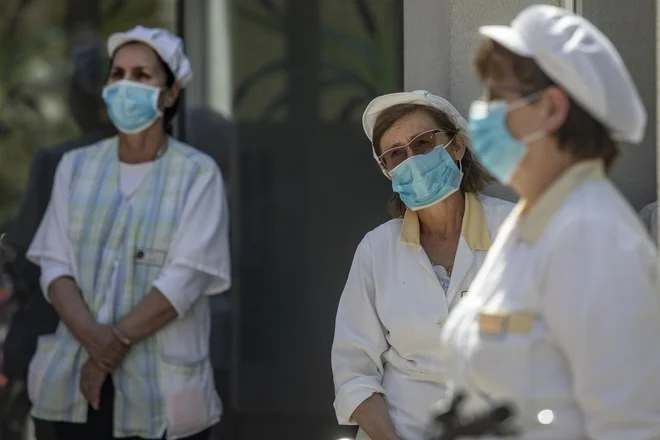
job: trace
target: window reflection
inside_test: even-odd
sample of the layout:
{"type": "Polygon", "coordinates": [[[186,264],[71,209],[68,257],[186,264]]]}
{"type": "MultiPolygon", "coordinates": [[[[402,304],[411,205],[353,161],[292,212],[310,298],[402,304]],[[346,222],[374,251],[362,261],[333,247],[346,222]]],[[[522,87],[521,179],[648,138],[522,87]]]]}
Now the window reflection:
{"type": "Polygon", "coordinates": [[[287,36],[286,19],[290,2],[283,0],[260,1],[256,0],[232,0],[233,22],[233,69],[235,78],[234,87],[234,103],[237,121],[265,120],[270,121],[282,121],[289,115],[286,98],[286,40],[287,36]]]}
{"type": "Polygon", "coordinates": [[[401,2],[397,0],[362,0],[344,1],[322,0],[319,7],[321,34],[321,84],[320,115],[323,120],[360,121],[364,108],[373,97],[399,90],[402,80],[401,47],[401,2]]]}
{"type": "Polygon", "coordinates": [[[34,0],[30,1],[3,1],[0,10],[0,160],[3,165],[0,169],[0,227],[3,231],[16,213],[22,195],[33,154],[40,148],[52,146],[102,128],[107,121],[100,97],[102,83],[106,75],[107,61],[102,42],[110,33],[130,28],[138,24],[162,27],[173,30],[175,22],[175,0],[144,0],[136,1],[100,0],[34,0]]]}

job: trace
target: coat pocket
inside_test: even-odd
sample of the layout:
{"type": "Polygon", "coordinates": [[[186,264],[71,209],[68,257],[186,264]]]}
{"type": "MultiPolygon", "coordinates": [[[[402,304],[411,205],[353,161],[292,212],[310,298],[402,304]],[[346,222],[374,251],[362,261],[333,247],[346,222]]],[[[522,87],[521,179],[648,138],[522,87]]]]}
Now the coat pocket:
{"type": "Polygon", "coordinates": [[[476,387],[492,390],[495,394],[490,397],[510,401],[516,401],[527,396],[532,392],[531,369],[532,348],[538,329],[538,316],[534,312],[526,310],[517,310],[501,312],[481,312],[477,314],[475,323],[472,328],[474,338],[478,341],[471,352],[471,366],[479,366],[478,371],[473,371],[468,367],[469,373],[476,387]]]}
{"type": "Polygon", "coordinates": [[[209,358],[210,318],[210,311],[208,297],[202,295],[193,305],[183,318],[174,320],[156,334],[160,354],[165,362],[178,365],[192,365],[209,358]]]}
{"type": "Polygon", "coordinates": [[[167,431],[167,439],[183,438],[194,435],[219,421],[222,413],[222,406],[219,398],[215,390],[211,365],[209,360],[205,359],[194,364],[182,365],[169,362],[162,359],[161,388],[164,394],[168,424],[167,431]]]}

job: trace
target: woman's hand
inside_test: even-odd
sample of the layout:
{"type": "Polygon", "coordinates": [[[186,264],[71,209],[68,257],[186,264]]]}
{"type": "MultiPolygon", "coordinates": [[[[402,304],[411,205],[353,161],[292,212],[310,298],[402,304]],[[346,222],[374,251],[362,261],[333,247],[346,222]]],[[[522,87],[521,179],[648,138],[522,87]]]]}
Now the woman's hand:
{"type": "Polygon", "coordinates": [[[82,367],[79,387],[84,397],[94,409],[98,411],[100,409],[101,391],[108,374],[97,366],[89,359],[82,367]]]}
{"type": "Polygon", "coordinates": [[[84,339],[82,343],[92,362],[105,373],[109,373],[115,370],[130,348],[120,341],[110,325],[103,325],[94,323],[85,334],[84,339]]]}

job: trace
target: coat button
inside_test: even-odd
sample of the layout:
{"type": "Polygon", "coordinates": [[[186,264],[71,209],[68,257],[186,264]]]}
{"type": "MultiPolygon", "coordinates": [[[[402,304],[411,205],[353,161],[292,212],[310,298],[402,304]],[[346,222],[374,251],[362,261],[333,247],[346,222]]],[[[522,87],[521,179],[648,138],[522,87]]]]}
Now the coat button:
{"type": "Polygon", "coordinates": [[[438,323],[436,324],[443,326],[446,321],[447,320],[443,318],[439,318],[441,319],[438,319],[436,323],[438,323]]]}

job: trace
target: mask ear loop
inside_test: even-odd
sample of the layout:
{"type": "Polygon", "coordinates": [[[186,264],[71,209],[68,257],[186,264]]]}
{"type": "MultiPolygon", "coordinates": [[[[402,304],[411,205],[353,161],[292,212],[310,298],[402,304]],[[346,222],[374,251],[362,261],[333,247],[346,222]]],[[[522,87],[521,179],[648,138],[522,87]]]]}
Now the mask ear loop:
{"type": "Polygon", "coordinates": [[[539,131],[529,134],[519,141],[524,145],[528,145],[540,139],[544,138],[546,135],[545,131],[540,130],[539,131]]]}
{"type": "Polygon", "coordinates": [[[440,146],[441,146],[446,150],[453,142],[456,139],[457,135],[453,135],[455,136],[445,145],[441,145],[443,144],[437,146],[436,148],[440,146]]]}
{"type": "MultiPolygon", "coordinates": [[[[452,143],[456,138],[458,136],[458,132],[447,144],[447,145],[442,147],[446,150],[452,143]]],[[[458,162],[459,171],[462,173],[463,172],[462,165],[462,160],[459,160],[455,162],[458,162]]],[[[467,146],[466,147],[467,149],[467,146]]]]}
{"type": "Polygon", "coordinates": [[[383,167],[381,165],[381,169],[387,178],[388,178],[391,182],[392,178],[389,171],[388,171],[383,167]]]}
{"type": "Polygon", "coordinates": [[[523,107],[529,105],[542,95],[545,91],[545,89],[542,89],[520,98],[508,104],[507,109],[507,113],[523,107]]]}
{"type": "MultiPolygon", "coordinates": [[[[507,109],[507,113],[512,111],[529,105],[542,95],[546,89],[544,88],[521,98],[509,104],[507,109]]],[[[541,139],[547,135],[544,131],[540,130],[530,134],[519,140],[523,145],[528,145],[540,139],[541,139]]]]}

